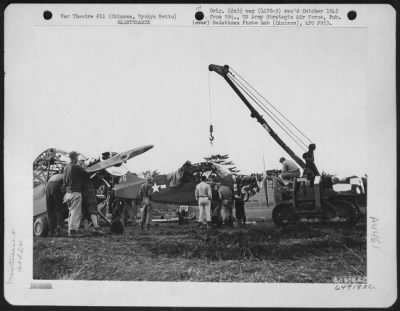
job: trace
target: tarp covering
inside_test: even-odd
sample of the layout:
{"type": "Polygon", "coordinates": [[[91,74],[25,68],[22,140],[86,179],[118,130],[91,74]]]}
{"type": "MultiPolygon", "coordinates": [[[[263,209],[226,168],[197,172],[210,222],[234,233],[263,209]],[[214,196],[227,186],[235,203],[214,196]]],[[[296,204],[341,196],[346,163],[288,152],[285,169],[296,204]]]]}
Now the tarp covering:
{"type": "Polygon", "coordinates": [[[177,170],[166,175],[166,181],[168,186],[171,187],[177,187],[181,185],[182,181],[185,171],[185,167],[187,167],[191,163],[187,161],[177,170]]]}

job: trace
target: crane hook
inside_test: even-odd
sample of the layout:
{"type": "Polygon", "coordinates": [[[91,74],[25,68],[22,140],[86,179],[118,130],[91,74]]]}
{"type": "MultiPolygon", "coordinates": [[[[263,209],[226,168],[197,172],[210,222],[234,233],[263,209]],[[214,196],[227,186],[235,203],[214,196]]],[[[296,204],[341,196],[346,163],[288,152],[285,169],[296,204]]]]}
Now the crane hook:
{"type": "Polygon", "coordinates": [[[210,134],[209,138],[211,146],[213,145],[214,136],[213,135],[213,126],[214,125],[210,124],[210,129],[209,127],[210,133],[210,134]]]}

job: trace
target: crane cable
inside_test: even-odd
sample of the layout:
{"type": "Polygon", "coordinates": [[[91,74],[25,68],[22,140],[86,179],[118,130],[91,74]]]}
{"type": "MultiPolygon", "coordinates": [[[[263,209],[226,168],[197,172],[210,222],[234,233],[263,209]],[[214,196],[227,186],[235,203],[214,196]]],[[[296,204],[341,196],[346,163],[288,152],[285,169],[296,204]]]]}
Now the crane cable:
{"type": "Polygon", "coordinates": [[[268,115],[291,139],[303,150],[307,150],[307,145],[286,125],[271,111],[256,98],[251,93],[241,82],[234,78],[234,77],[231,73],[231,79],[248,97],[252,99],[254,103],[268,115]]]}
{"type": "MultiPolygon", "coordinates": [[[[270,116],[270,118],[282,128],[288,135],[288,136],[296,142],[296,138],[307,150],[307,144],[297,135],[293,131],[290,127],[286,124],[267,106],[258,98],[245,86],[243,84],[240,80],[234,76],[234,81],[242,90],[246,90],[246,94],[265,112],[270,116]],[[275,119],[270,115],[272,114],[275,118],[275,119]],[[282,126],[286,128],[284,130],[282,126]],[[277,123],[279,122],[281,125],[277,123]],[[287,133],[290,132],[291,134],[287,133]]],[[[298,133],[300,133],[304,138],[304,136],[311,142],[293,123],[289,120],[275,107],[269,102],[260,94],[248,83],[242,78],[243,81],[272,107],[276,111],[286,120],[292,125],[292,128],[296,129],[298,133]]]]}
{"type": "Polygon", "coordinates": [[[269,105],[281,116],[299,133],[307,140],[312,144],[312,140],[309,138],[297,127],[281,112],[269,101],[261,94],[249,83],[234,70],[232,69],[233,74],[235,78],[239,81],[241,80],[243,84],[247,85],[252,91],[262,99],[263,99],[266,104],[264,104],[258,97],[259,102],[267,109],[271,112],[271,110],[267,108],[267,104],[269,105]]]}
{"type": "Polygon", "coordinates": [[[252,94],[250,92],[247,88],[242,85],[240,81],[231,78],[234,83],[253,100],[256,105],[266,113],[295,143],[302,149],[307,149],[307,145],[281,120],[269,109],[264,105],[252,94]],[[271,116],[272,113],[274,117],[271,116]],[[303,146],[299,145],[302,144],[303,146]]]}
{"type": "Polygon", "coordinates": [[[214,137],[213,134],[212,114],[212,108],[211,97],[211,93],[210,70],[208,74],[209,90],[209,119],[210,123],[209,128],[209,139],[211,147],[213,146],[214,137]]]}
{"type": "MultiPolygon", "coordinates": [[[[306,135],[295,125],[281,112],[269,101],[261,94],[250,84],[242,77],[235,71],[232,68],[232,72],[234,72],[235,79],[236,77],[238,81],[240,80],[245,84],[256,94],[262,99],[263,99],[265,103],[269,104],[281,117],[285,120],[302,136],[310,143],[312,143],[312,140],[306,135]]],[[[259,101],[267,110],[273,112],[259,99],[258,98],[259,101]]],[[[290,128],[286,126],[285,124],[286,128],[290,128]]],[[[281,120],[280,121],[283,123],[281,120]]]]}
{"type": "Polygon", "coordinates": [[[242,77],[233,69],[230,66],[230,68],[233,74],[234,72],[235,77],[237,77],[241,80],[247,85],[260,97],[267,103],[276,111],[291,125],[305,138],[311,143],[312,143],[312,140],[307,136],[299,129],[282,113],[270,102],[261,94],[251,85],[242,77]]]}

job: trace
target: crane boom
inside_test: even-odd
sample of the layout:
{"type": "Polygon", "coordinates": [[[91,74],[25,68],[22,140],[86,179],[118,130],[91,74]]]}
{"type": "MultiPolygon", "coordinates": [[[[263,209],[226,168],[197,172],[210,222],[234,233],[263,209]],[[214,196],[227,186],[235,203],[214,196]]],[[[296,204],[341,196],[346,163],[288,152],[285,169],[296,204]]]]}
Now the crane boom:
{"type": "Polygon", "coordinates": [[[217,73],[222,76],[251,112],[251,117],[256,119],[272,137],[289,155],[303,170],[306,166],[305,162],[299,158],[289,146],[284,143],[274,130],[270,127],[266,121],[250,103],[247,99],[234,83],[228,75],[230,72],[228,65],[222,66],[211,64],[209,66],[209,71],[213,71],[217,73]]]}

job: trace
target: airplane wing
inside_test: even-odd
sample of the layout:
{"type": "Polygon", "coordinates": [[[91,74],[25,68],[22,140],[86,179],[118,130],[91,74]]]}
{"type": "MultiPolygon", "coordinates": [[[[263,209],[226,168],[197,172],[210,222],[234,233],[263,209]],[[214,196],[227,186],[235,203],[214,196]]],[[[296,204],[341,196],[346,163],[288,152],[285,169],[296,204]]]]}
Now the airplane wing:
{"type": "Polygon", "coordinates": [[[149,150],[155,146],[152,145],[147,145],[140,147],[129,150],[125,152],[120,153],[110,158],[95,164],[86,169],[88,173],[94,173],[111,167],[117,165],[124,163],[128,160],[145,152],[149,150]]]}

